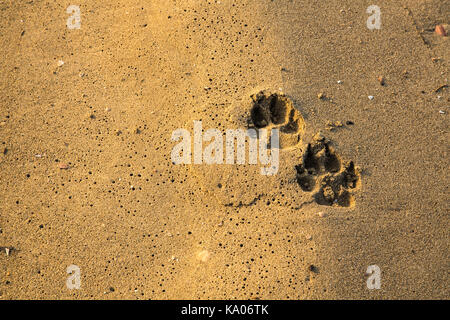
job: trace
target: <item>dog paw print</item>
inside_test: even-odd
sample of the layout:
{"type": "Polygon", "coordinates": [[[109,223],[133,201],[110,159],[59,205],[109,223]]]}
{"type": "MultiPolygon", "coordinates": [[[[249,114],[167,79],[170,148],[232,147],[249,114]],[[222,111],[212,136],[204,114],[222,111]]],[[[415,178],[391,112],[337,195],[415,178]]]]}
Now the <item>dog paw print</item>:
{"type": "Polygon", "coordinates": [[[262,91],[251,96],[252,100],[252,105],[250,113],[250,120],[252,125],[257,129],[279,129],[279,144],[281,149],[291,148],[294,147],[300,143],[302,135],[305,129],[305,121],[299,112],[295,108],[292,101],[283,94],[264,92],[266,91],[262,91]]]}
{"type": "Polygon", "coordinates": [[[321,205],[345,207],[352,207],[355,203],[353,192],[359,188],[360,184],[360,176],[359,169],[356,168],[353,161],[343,162],[330,145],[330,141],[323,140],[317,141],[314,145],[308,144],[306,151],[303,157],[303,162],[295,167],[297,174],[297,181],[302,190],[306,192],[314,192],[314,198],[317,203],[321,205]]]}

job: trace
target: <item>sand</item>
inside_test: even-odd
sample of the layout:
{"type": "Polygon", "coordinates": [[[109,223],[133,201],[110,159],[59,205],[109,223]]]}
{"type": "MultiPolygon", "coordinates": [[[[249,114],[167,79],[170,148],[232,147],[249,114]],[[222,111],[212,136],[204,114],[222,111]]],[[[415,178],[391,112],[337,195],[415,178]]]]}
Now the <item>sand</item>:
{"type": "MultiPolygon", "coordinates": [[[[448,104],[449,39],[434,32],[436,24],[449,24],[450,1],[300,1],[247,0],[239,1],[143,1],[133,0],[105,1],[80,0],[81,29],[67,28],[69,2],[0,1],[0,123],[0,295],[2,299],[449,299],[448,104]],[[172,164],[171,153],[176,143],[170,139],[173,132],[180,128],[193,132],[194,121],[202,121],[203,129],[227,130],[251,127],[254,97],[259,94],[287,101],[295,114],[280,150],[278,172],[273,176],[260,175],[260,164],[172,164]],[[374,3],[381,8],[381,29],[368,30],[366,8],[374,3]],[[373,264],[381,270],[381,289],[368,289],[366,270],[373,264]],[[81,288],[67,288],[68,266],[78,266],[81,288]]],[[[272,115],[273,129],[288,125],[289,116],[272,115]]]]}

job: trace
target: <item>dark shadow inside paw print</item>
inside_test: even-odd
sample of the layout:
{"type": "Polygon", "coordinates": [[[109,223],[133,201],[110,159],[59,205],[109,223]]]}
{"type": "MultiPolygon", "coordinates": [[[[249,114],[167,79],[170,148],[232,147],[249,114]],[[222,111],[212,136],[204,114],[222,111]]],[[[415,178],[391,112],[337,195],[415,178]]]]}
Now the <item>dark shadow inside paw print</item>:
{"type": "Polygon", "coordinates": [[[265,91],[260,91],[260,92],[251,96],[252,100],[252,104],[250,112],[250,121],[253,126],[258,129],[279,129],[280,133],[279,137],[280,147],[283,149],[296,146],[300,143],[305,127],[305,122],[299,111],[295,108],[292,101],[288,97],[283,94],[275,93],[269,93],[265,91]]]}
{"type": "Polygon", "coordinates": [[[252,122],[256,128],[263,128],[268,126],[270,122],[270,114],[268,109],[263,107],[259,104],[255,104],[251,111],[251,116],[252,122]]]}
{"type": "Polygon", "coordinates": [[[319,191],[314,197],[317,203],[321,205],[325,205],[330,206],[336,205],[342,207],[349,207],[353,206],[355,201],[353,195],[343,186],[342,182],[342,176],[326,176],[322,182],[322,186],[319,191]]]}
{"type": "Polygon", "coordinates": [[[328,172],[334,172],[332,173],[338,172],[341,168],[341,162],[334,152],[330,150],[329,144],[325,143],[324,163],[325,170],[328,172]]]}
{"type": "Polygon", "coordinates": [[[316,180],[311,174],[307,174],[306,170],[303,165],[298,165],[296,166],[297,176],[297,181],[299,185],[302,189],[303,191],[310,192],[314,190],[316,182],[316,180]]]}
{"type": "MultiPolygon", "coordinates": [[[[287,101],[278,97],[280,96],[276,94],[272,94],[269,98],[270,107],[271,119],[272,123],[276,125],[284,124],[286,122],[286,118],[288,114],[288,107],[291,108],[289,107],[287,101]]],[[[295,112],[293,108],[290,113],[295,112]]]]}

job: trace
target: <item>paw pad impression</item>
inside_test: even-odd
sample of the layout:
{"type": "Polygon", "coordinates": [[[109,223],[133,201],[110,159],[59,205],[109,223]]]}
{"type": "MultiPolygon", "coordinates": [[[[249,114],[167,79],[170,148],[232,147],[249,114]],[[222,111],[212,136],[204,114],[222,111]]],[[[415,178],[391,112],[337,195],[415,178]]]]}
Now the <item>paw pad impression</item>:
{"type": "Polygon", "coordinates": [[[358,168],[356,168],[353,161],[343,162],[330,145],[330,142],[324,139],[312,144],[308,144],[306,151],[303,156],[303,162],[295,167],[296,171],[297,182],[303,191],[308,192],[315,192],[314,197],[316,202],[321,205],[345,207],[353,207],[355,202],[353,192],[359,188],[360,184],[360,173],[358,168]]]}
{"type": "Polygon", "coordinates": [[[295,108],[292,101],[283,94],[273,93],[272,94],[264,91],[258,93],[251,96],[252,100],[252,106],[250,112],[250,118],[251,122],[255,128],[260,129],[264,128],[269,130],[277,127],[280,131],[280,148],[283,149],[293,147],[299,144],[301,140],[301,136],[305,129],[305,121],[299,112],[295,108]]]}

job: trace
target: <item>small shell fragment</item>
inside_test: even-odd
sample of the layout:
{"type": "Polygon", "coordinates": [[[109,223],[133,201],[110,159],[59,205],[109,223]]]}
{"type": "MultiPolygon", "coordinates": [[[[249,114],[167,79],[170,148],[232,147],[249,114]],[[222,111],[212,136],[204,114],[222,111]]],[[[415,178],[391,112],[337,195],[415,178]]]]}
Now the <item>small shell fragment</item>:
{"type": "Polygon", "coordinates": [[[435,30],[436,34],[440,35],[441,36],[445,36],[443,37],[447,36],[446,30],[445,29],[443,25],[436,25],[435,30]]]}
{"type": "Polygon", "coordinates": [[[58,167],[63,170],[66,170],[70,168],[70,166],[66,163],[60,163],[58,167]]]}

